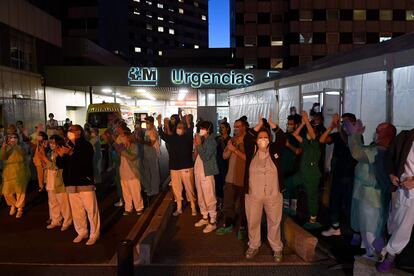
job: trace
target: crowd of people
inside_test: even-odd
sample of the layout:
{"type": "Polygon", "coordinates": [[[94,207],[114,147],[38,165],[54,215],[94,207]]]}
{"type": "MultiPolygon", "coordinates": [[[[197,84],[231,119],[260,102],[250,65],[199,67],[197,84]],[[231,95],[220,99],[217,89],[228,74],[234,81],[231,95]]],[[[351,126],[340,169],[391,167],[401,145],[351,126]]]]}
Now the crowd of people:
{"type": "Polygon", "coordinates": [[[311,230],[324,228],[318,219],[322,193],[330,186],[329,205],[328,209],[330,223],[322,233],[326,237],[343,235],[341,223],[348,223],[354,233],[352,243],[361,245],[365,250],[365,257],[376,260],[378,272],[387,272],[393,267],[396,257],[409,242],[414,222],[414,130],[398,133],[391,123],[382,123],[377,126],[374,139],[368,146],[364,145],[364,125],[353,113],[334,114],[329,126],[325,129],[323,114],[312,109],[299,115],[292,106],[285,130],[276,124],[271,116],[266,119],[260,116],[255,126],[250,127],[247,116],[234,121],[233,130],[227,120],[220,121],[218,137],[213,122],[199,120],[195,125],[193,115],[174,114],[169,118],[146,116],[144,130],[138,122],[132,132],[123,120],[112,120],[106,131],[100,135],[99,130],[71,124],[69,119],[61,128],[50,113],[45,132],[41,124],[37,125],[35,132],[29,136],[20,121],[7,127],[7,133],[0,138],[4,140],[0,153],[3,172],[2,191],[12,216],[22,217],[26,190],[31,170],[36,173],[39,191],[47,190],[50,214],[48,229],[60,227],[63,232],[73,224],[78,235],[73,241],[77,243],[88,237],[87,246],[98,241],[100,230],[99,210],[95,192],[96,184],[101,182],[104,169],[113,170],[119,198],[116,205],[125,207],[123,215],[142,214],[146,201],[159,193],[161,185],[159,161],[162,140],[168,152],[172,191],[176,204],[173,216],[181,216],[188,201],[192,216],[198,217],[198,209],[202,217],[193,225],[207,234],[214,231],[218,236],[236,232],[240,241],[248,237],[248,248],[245,254],[246,258],[252,258],[259,253],[263,210],[266,218],[267,237],[277,263],[283,259],[283,245],[281,237],[282,213],[293,217],[297,215],[301,205],[306,218],[303,228],[311,230]],[[329,178],[325,177],[326,144],[333,144],[329,178]],[[102,153],[101,144],[107,145],[102,153]]]}

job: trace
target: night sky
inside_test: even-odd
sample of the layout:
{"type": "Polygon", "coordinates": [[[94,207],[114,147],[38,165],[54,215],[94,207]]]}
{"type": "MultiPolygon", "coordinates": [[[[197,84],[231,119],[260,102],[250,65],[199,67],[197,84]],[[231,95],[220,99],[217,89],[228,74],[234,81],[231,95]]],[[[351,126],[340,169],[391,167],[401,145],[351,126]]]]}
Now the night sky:
{"type": "Polygon", "coordinates": [[[230,45],[230,38],[229,15],[229,0],[209,0],[209,48],[228,48],[230,45]]]}

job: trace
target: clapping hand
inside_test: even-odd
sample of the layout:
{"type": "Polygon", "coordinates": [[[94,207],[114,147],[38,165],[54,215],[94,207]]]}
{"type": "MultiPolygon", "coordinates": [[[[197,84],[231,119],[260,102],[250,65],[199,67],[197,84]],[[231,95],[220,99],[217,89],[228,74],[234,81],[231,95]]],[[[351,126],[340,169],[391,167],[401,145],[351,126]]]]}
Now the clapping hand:
{"type": "Polygon", "coordinates": [[[337,128],[339,125],[340,118],[338,113],[335,113],[332,118],[331,124],[331,128],[337,128]]]}
{"type": "Polygon", "coordinates": [[[269,117],[268,122],[271,128],[272,129],[277,128],[277,124],[273,121],[272,114],[269,114],[269,117]]]}
{"type": "Polygon", "coordinates": [[[365,125],[364,127],[361,121],[362,120],[357,120],[354,125],[352,122],[351,122],[347,120],[344,123],[344,128],[347,134],[349,135],[353,134],[357,134],[359,135],[363,134],[365,130],[365,125]]]}
{"type": "Polygon", "coordinates": [[[229,151],[233,152],[237,150],[237,148],[235,147],[231,141],[230,140],[227,144],[227,146],[226,146],[229,151]]]}
{"type": "Polygon", "coordinates": [[[309,118],[307,113],[308,112],[304,111],[302,113],[302,124],[307,124],[305,123],[309,122],[309,118]]]}

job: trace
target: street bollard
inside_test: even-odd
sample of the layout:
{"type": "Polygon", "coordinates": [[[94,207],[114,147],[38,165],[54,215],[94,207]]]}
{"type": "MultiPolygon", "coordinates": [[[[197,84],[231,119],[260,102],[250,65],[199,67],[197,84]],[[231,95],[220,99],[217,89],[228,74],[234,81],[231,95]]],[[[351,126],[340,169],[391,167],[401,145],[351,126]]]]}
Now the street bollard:
{"type": "Polygon", "coordinates": [[[129,276],[134,275],[134,268],[133,247],[133,242],[130,240],[122,240],[119,245],[117,254],[118,256],[118,276],[129,276]]]}

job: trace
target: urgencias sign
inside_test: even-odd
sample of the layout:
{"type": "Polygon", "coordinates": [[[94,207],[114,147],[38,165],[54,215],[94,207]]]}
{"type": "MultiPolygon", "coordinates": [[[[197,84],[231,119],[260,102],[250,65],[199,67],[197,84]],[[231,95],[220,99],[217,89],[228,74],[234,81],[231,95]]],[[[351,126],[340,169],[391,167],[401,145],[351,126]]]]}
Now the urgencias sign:
{"type": "Polygon", "coordinates": [[[203,71],[199,72],[193,71],[188,71],[184,69],[173,69],[149,67],[130,67],[128,74],[128,85],[133,86],[191,86],[192,88],[213,87],[226,87],[230,88],[237,87],[242,87],[252,85],[255,81],[255,74],[248,72],[242,72],[233,70],[221,72],[211,72],[203,71]]]}

